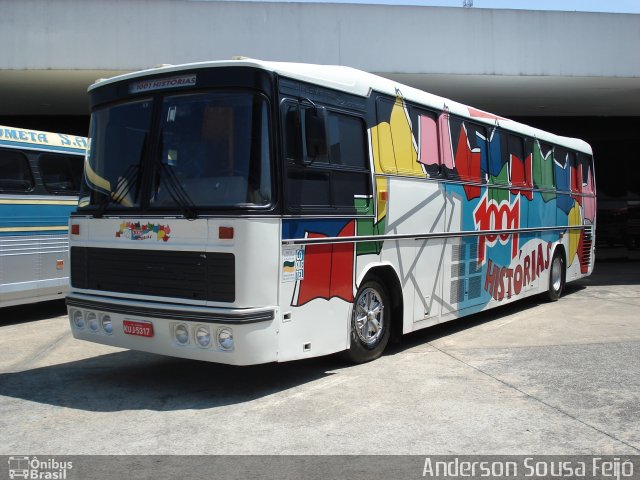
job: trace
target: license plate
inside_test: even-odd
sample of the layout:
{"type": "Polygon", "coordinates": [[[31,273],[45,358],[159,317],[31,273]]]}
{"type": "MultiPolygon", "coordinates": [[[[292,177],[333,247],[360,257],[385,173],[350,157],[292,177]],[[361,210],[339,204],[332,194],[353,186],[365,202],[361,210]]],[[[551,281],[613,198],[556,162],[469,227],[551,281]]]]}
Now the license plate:
{"type": "Polygon", "coordinates": [[[153,324],[149,322],[141,322],[128,320],[124,320],[123,325],[124,333],[130,335],[140,336],[145,337],[153,337],[153,324]]]}

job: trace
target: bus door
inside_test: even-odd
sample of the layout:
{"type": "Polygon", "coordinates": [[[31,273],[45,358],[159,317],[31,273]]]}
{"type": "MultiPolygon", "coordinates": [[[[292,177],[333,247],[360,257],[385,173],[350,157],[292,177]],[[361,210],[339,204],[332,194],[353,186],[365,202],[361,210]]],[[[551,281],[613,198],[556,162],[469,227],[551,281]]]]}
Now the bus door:
{"type": "MultiPolygon", "coordinates": [[[[427,177],[426,181],[420,182],[420,195],[413,195],[408,201],[415,204],[418,199],[415,213],[415,217],[420,219],[419,224],[414,227],[419,231],[423,231],[427,235],[444,232],[447,226],[447,202],[444,188],[440,181],[442,170],[441,160],[438,151],[438,118],[431,112],[413,109],[416,113],[415,121],[418,125],[418,160],[422,165],[427,177]]],[[[415,278],[416,292],[414,298],[414,321],[419,322],[423,320],[438,318],[442,311],[442,298],[443,278],[445,270],[444,252],[447,240],[443,238],[427,238],[415,240],[415,278]]]]}

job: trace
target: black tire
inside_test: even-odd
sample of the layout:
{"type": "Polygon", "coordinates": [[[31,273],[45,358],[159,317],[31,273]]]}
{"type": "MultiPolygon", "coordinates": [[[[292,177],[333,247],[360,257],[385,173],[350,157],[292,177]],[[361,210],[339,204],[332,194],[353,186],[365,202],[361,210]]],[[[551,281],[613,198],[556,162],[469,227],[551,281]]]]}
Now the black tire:
{"type": "Polygon", "coordinates": [[[361,285],[354,299],[353,310],[350,323],[350,347],[345,353],[345,357],[350,361],[356,363],[364,363],[375,359],[381,356],[389,341],[391,326],[391,307],[388,295],[383,285],[378,280],[368,280],[361,285]]]}
{"type": "Polygon", "coordinates": [[[548,287],[547,297],[549,301],[554,302],[560,298],[564,289],[566,278],[566,273],[564,257],[559,249],[556,249],[551,262],[549,274],[549,289],[548,287]]]}

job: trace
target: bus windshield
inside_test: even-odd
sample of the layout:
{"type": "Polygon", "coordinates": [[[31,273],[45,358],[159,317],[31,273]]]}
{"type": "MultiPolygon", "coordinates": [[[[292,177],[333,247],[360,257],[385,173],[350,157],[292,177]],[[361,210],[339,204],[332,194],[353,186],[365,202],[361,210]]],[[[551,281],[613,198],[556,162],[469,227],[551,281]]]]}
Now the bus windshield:
{"type": "Polygon", "coordinates": [[[247,92],[214,92],[169,95],[115,105],[97,110],[92,114],[90,134],[90,148],[86,164],[81,207],[87,207],[148,210],[180,210],[188,216],[186,212],[210,208],[263,207],[271,204],[271,184],[268,104],[263,96],[247,92]],[[153,121],[153,114],[161,115],[158,121],[153,121]]]}

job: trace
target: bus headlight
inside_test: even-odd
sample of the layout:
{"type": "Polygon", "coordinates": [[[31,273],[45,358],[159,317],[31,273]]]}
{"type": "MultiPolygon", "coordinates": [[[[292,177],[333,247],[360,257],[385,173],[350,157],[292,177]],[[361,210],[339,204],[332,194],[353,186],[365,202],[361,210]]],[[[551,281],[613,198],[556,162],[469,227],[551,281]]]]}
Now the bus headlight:
{"type": "Polygon", "coordinates": [[[209,346],[211,342],[211,334],[209,328],[205,326],[201,325],[196,328],[195,337],[197,344],[201,347],[205,348],[209,346]]]}
{"type": "Polygon", "coordinates": [[[98,331],[99,327],[98,319],[96,314],[93,312],[88,312],[86,320],[88,325],[91,331],[96,332],[98,331]]]}
{"type": "Polygon", "coordinates": [[[85,321],[83,313],[81,310],[72,310],[71,316],[74,324],[77,328],[81,329],[85,327],[85,321]]]}
{"type": "Polygon", "coordinates": [[[229,351],[233,349],[234,343],[232,331],[230,328],[220,328],[217,332],[217,341],[218,345],[222,350],[229,351]]]}
{"type": "Polygon", "coordinates": [[[109,315],[103,315],[101,319],[101,322],[103,330],[108,334],[112,334],[113,330],[113,327],[111,319],[109,315]]]}
{"type": "Polygon", "coordinates": [[[184,345],[189,342],[189,334],[188,327],[184,324],[177,324],[174,329],[174,338],[179,344],[184,345]]]}

